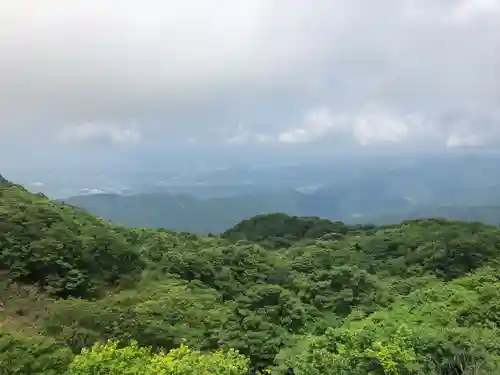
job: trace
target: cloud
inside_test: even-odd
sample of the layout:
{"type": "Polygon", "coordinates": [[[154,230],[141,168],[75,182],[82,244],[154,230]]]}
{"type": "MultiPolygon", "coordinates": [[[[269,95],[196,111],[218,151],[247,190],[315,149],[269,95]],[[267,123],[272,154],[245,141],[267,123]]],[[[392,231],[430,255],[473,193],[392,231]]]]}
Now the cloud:
{"type": "MultiPolygon", "coordinates": [[[[195,138],[199,147],[202,139],[218,134],[217,144],[305,144],[319,140],[331,142],[350,142],[354,145],[423,143],[431,139],[445,146],[450,133],[462,138],[477,133],[487,145],[496,139],[498,123],[490,120],[500,109],[500,0],[316,0],[310,3],[299,0],[216,0],[211,2],[162,0],[76,0],[68,1],[6,0],[0,3],[0,133],[14,140],[14,133],[29,134],[35,139],[59,134],[57,139],[123,143],[154,142],[161,149],[166,143],[195,138]],[[456,132],[447,117],[456,115],[466,120],[473,129],[456,132]],[[245,129],[232,134],[214,129],[232,129],[240,121],[245,122],[245,129]],[[371,103],[377,103],[377,109],[367,110],[371,103]],[[136,128],[128,129],[130,123],[138,124],[136,128]]],[[[19,145],[33,145],[23,136],[17,136],[19,145]]]]}
{"type": "Polygon", "coordinates": [[[479,119],[461,114],[453,117],[441,116],[434,117],[430,116],[425,117],[417,113],[406,113],[371,104],[352,113],[337,113],[326,107],[318,107],[307,112],[302,123],[297,127],[282,132],[277,135],[277,140],[281,143],[287,144],[302,143],[344,143],[349,142],[353,145],[365,146],[372,145],[386,145],[390,144],[416,146],[431,146],[440,145],[448,148],[471,147],[478,147],[488,145],[495,145],[500,139],[500,119],[496,117],[483,117],[479,119]]]}
{"type": "Polygon", "coordinates": [[[273,142],[274,140],[272,136],[267,134],[261,133],[253,133],[247,129],[249,128],[243,126],[243,124],[239,124],[236,133],[230,136],[226,140],[227,145],[234,145],[234,146],[247,144],[250,143],[256,143],[265,144],[273,142]]]}
{"type": "Polygon", "coordinates": [[[332,130],[335,130],[336,125],[341,121],[335,118],[328,108],[320,107],[310,111],[304,116],[303,123],[297,128],[282,132],[278,136],[278,141],[282,143],[305,143],[314,141],[321,137],[332,130]]]}
{"type": "Polygon", "coordinates": [[[330,109],[323,107],[311,110],[306,114],[303,122],[299,127],[283,132],[278,135],[278,140],[283,143],[302,143],[324,141],[333,137],[339,138],[343,141],[346,141],[346,137],[358,145],[366,145],[376,143],[399,143],[407,140],[411,131],[415,132],[421,124],[421,120],[416,116],[409,115],[405,116],[400,116],[372,105],[353,114],[334,114],[330,109]]]}
{"type": "Polygon", "coordinates": [[[494,16],[498,17],[500,14],[500,2],[497,0],[460,0],[445,17],[445,21],[462,26],[466,25],[479,18],[481,19],[494,17],[494,16]]]}
{"type": "Polygon", "coordinates": [[[56,134],[58,141],[69,142],[79,142],[100,141],[123,144],[138,142],[141,138],[141,134],[138,130],[131,128],[124,128],[116,125],[108,124],[86,123],[77,125],[64,127],[56,134]]]}
{"type": "Polygon", "coordinates": [[[192,0],[185,1],[181,4],[175,1],[124,1],[119,4],[113,1],[81,0],[66,2],[47,0],[42,4],[35,0],[8,0],[0,4],[0,80],[2,84],[0,115],[17,122],[80,122],[84,118],[100,121],[118,122],[133,117],[145,122],[158,120],[176,113],[204,106],[206,102],[231,94],[288,86],[295,76],[318,66],[324,58],[321,34],[336,28],[326,23],[327,15],[331,14],[329,2],[319,0],[309,14],[304,14],[301,2],[250,0],[237,1],[219,0],[210,4],[192,0]],[[319,30],[314,25],[319,21],[323,25],[319,30]]]}
{"type": "Polygon", "coordinates": [[[374,143],[400,143],[407,140],[411,131],[418,130],[418,119],[411,116],[406,116],[400,117],[393,114],[381,111],[374,111],[366,113],[362,113],[356,116],[352,120],[352,137],[361,145],[366,145],[374,143]]]}
{"type": "Polygon", "coordinates": [[[226,143],[232,145],[237,145],[244,144],[248,142],[250,136],[247,130],[245,130],[243,125],[239,124],[237,128],[237,132],[226,139],[226,143]]]}
{"type": "Polygon", "coordinates": [[[446,141],[446,147],[450,148],[473,147],[479,147],[484,145],[484,139],[480,136],[476,134],[462,135],[455,134],[451,134],[446,141]]]}

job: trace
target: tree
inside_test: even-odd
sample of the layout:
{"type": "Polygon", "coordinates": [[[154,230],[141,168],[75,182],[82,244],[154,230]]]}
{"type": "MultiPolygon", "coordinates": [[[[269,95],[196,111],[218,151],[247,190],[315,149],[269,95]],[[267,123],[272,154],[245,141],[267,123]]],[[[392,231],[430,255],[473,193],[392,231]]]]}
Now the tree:
{"type": "Polygon", "coordinates": [[[233,350],[225,352],[220,351],[206,354],[191,350],[185,346],[172,350],[165,354],[161,353],[154,353],[148,348],[141,348],[134,342],[124,347],[119,347],[115,341],[108,341],[107,343],[94,345],[91,349],[84,349],[81,354],[75,357],[68,370],[68,375],[199,375],[245,375],[249,368],[249,361],[233,350]]]}

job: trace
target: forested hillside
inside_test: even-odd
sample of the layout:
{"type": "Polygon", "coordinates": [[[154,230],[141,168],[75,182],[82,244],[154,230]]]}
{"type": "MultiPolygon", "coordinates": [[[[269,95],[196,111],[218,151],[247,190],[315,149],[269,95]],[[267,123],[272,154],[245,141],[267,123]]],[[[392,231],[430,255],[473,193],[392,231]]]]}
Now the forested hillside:
{"type": "Polygon", "coordinates": [[[0,374],[130,375],[135,374],[193,375],[197,374],[242,375],[264,371],[272,374],[327,375],[500,374],[500,229],[482,224],[429,219],[384,226],[353,226],[317,218],[264,215],[248,219],[216,237],[141,228],[129,229],[109,224],[84,211],[31,193],[0,178],[0,374]]]}

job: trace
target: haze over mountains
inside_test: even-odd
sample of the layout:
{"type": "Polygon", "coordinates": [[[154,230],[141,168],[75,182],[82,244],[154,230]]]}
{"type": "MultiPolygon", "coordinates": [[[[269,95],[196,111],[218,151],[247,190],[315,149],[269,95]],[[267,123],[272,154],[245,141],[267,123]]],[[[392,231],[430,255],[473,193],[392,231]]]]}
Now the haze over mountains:
{"type": "MultiPolygon", "coordinates": [[[[223,169],[174,178],[169,181],[161,181],[162,176],[159,172],[142,179],[125,193],[115,191],[93,194],[87,193],[61,199],[66,203],[87,209],[91,212],[118,223],[136,227],[157,227],[201,233],[219,232],[250,216],[274,212],[279,212],[299,216],[315,216],[352,223],[396,223],[407,219],[427,217],[441,217],[451,219],[481,221],[495,225],[500,224],[500,156],[494,153],[460,153],[398,158],[361,158],[346,160],[339,159],[336,163],[322,163],[263,168],[249,168],[239,167],[223,169]]],[[[87,185],[96,190],[106,190],[102,185],[87,185]]]]}

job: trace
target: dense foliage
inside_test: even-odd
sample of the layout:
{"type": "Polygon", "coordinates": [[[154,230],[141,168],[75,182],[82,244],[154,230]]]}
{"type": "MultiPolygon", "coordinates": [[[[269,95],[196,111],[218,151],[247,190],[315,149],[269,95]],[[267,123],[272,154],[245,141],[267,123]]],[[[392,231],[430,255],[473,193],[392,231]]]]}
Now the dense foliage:
{"type": "Polygon", "coordinates": [[[138,253],[127,243],[126,239],[101,220],[72,207],[51,202],[44,197],[31,194],[20,187],[5,182],[0,184],[0,243],[1,247],[0,260],[0,270],[8,271],[8,277],[13,281],[38,284],[43,290],[60,297],[74,296],[79,297],[88,297],[98,292],[102,287],[132,282],[140,276],[143,265],[138,253]]]}
{"type": "Polygon", "coordinates": [[[7,332],[0,325],[0,374],[5,375],[30,374],[35,375],[58,375],[64,372],[72,361],[72,355],[71,351],[56,344],[52,339],[36,336],[27,338],[7,332]]]}
{"type": "Polygon", "coordinates": [[[84,349],[81,354],[76,356],[70,365],[68,371],[68,375],[106,375],[110,374],[147,375],[176,375],[199,374],[228,375],[241,375],[246,373],[249,367],[248,360],[234,351],[224,352],[220,351],[206,354],[191,350],[184,346],[166,353],[154,353],[148,348],[139,348],[135,342],[128,346],[119,349],[116,341],[111,341],[104,344],[96,344],[90,349],[84,349]]]}
{"type": "Polygon", "coordinates": [[[315,217],[302,217],[292,216],[279,213],[275,214],[259,215],[243,221],[223,233],[222,236],[230,241],[235,242],[239,240],[248,240],[252,242],[260,244],[261,246],[274,248],[289,247],[299,241],[306,239],[316,239],[324,235],[329,234],[331,239],[338,238],[360,227],[349,227],[342,222],[335,222],[315,217]]]}
{"type": "Polygon", "coordinates": [[[278,375],[395,374],[402,375],[425,374],[500,373],[500,229],[482,224],[431,219],[408,221],[392,226],[352,226],[317,218],[291,217],[281,214],[261,215],[243,222],[219,236],[205,236],[150,229],[128,229],[114,226],[71,206],[56,203],[1,179],[0,190],[0,374],[144,374],[187,375],[202,374],[243,375],[263,370],[278,375]]]}

